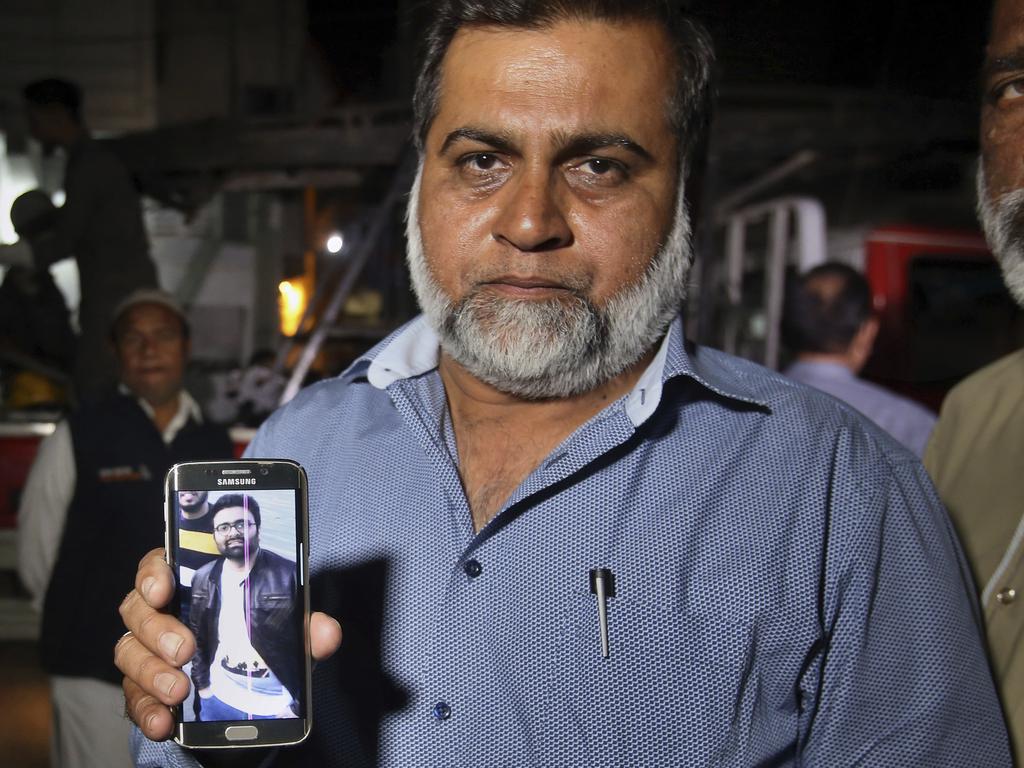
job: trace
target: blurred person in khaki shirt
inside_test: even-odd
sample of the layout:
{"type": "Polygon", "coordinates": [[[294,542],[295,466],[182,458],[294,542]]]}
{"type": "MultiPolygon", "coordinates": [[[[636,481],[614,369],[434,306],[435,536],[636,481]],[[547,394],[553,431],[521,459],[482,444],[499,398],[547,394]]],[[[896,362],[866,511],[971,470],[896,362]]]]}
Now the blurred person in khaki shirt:
{"type": "MultiPolygon", "coordinates": [[[[998,682],[1018,761],[1024,756],[1024,517],[1024,352],[1023,348],[978,371],[956,387],[946,399],[925,456],[925,463],[956,525],[981,594],[993,670],[998,682]]],[[[1016,301],[1024,307],[1024,0],[996,0],[982,78],[981,157],[978,172],[978,211],[988,242],[1002,269],[1005,282],[1016,301]]]]}

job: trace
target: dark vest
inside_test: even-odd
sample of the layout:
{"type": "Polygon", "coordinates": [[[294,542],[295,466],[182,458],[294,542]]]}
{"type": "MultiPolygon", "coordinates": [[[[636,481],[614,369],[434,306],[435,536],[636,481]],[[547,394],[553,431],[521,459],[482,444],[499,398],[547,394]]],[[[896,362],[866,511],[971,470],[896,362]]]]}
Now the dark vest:
{"type": "Polygon", "coordinates": [[[99,679],[119,684],[122,676],[113,663],[113,647],[124,631],[118,608],[123,598],[133,588],[139,560],[151,549],[163,546],[163,484],[165,473],[174,463],[190,460],[221,460],[233,458],[232,445],[225,429],[189,421],[170,445],[165,445],[155,425],[132,398],[116,394],[69,417],[76,469],[76,485],[44,604],[42,621],[41,646],[43,665],[51,674],[99,679]]]}

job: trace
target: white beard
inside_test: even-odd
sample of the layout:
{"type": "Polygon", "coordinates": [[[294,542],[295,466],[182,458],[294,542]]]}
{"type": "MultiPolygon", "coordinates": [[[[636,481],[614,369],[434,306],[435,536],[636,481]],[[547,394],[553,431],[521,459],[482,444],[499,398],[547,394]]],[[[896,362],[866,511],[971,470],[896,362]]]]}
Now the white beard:
{"type": "Polygon", "coordinates": [[[642,276],[613,295],[602,309],[594,305],[583,286],[570,286],[572,296],[541,301],[500,298],[476,286],[456,302],[446,295],[432,274],[424,250],[418,216],[422,164],[412,188],[406,216],[407,258],[415,294],[428,321],[441,340],[441,348],[473,376],[510,395],[531,400],[569,397],[596,389],[634,364],[661,338],[682,304],[686,291],[686,278],[692,258],[691,233],[682,184],[678,191],[675,214],[669,237],[652,259],[642,276]]]}
{"type": "Polygon", "coordinates": [[[982,162],[979,162],[977,177],[978,214],[988,243],[1002,270],[1004,282],[1017,303],[1024,308],[1024,188],[1016,189],[1001,196],[994,202],[990,201],[982,162]]]}

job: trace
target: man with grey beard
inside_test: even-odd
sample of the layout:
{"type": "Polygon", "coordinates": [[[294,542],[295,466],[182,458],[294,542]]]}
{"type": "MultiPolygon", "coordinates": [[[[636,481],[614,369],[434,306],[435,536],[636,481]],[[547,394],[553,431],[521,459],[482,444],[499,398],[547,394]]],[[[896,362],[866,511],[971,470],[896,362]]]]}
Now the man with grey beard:
{"type": "MultiPolygon", "coordinates": [[[[951,391],[945,400],[924,461],[957,528],[980,591],[991,658],[1018,759],[1024,758],[1024,547],[1024,352],[1023,348],[974,373],[951,391]]],[[[980,130],[982,150],[977,179],[979,217],[990,246],[1001,267],[1005,283],[1015,300],[1024,307],[1024,126],[1024,0],[999,0],[995,5],[983,76],[983,101],[980,130]]]]}
{"type": "MultiPolygon", "coordinates": [[[[1008,745],[958,544],[919,461],[851,408],[748,362],[686,343],[679,312],[691,253],[684,185],[707,109],[713,55],[703,28],[662,0],[445,0],[436,4],[414,102],[420,165],[408,210],[408,260],[424,315],[398,331],[336,379],[306,389],[261,427],[249,455],[291,457],[307,469],[311,493],[312,653],[322,661],[314,675],[315,726],[294,764],[412,768],[427,766],[918,766],[1009,765],[1008,745]]],[[[121,612],[129,631],[116,648],[140,766],[194,766],[196,758],[165,742],[189,683],[180,669],[195,641],[183,625],[160,612],[171,592],[170,572],[156,551],[143,562],[121,612]]]]}

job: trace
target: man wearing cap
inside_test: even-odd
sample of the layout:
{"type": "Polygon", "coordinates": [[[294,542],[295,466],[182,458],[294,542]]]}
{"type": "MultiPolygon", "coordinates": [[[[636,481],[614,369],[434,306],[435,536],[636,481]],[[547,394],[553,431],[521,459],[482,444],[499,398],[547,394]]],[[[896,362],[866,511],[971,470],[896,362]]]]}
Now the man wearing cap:
{"type": "Polygon", "coordinates": [[[117,608],[143,554],[163,542],[163,475],[175,462],[231,458],[233,448],[224,429],[204,424],[198,406],[182,385],[189,348],[189,330],[184,314],[168,295],[147,289],[130,294],[115,310],[110,333],[120,380],[120,387],[95,403],[79,409],[42,443],[23,495],[19,511],[18,572],[42,613],[41,651],[43,664],[51,676],[53,706],[52,764],[62,768],[83,766],[129,766],[128,725],[124,718],[119,673],[113,665],[110,648],[123,631],[117,608]]]}

